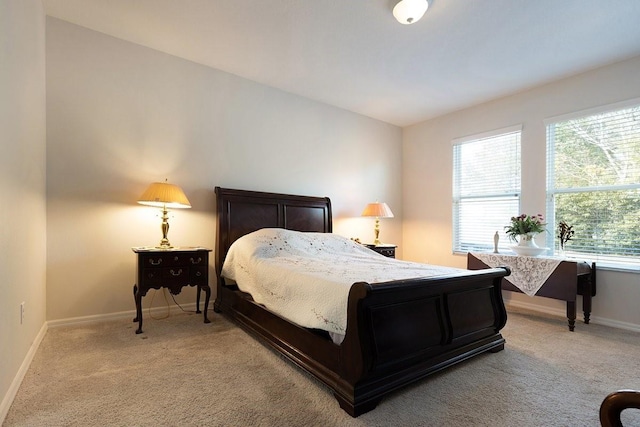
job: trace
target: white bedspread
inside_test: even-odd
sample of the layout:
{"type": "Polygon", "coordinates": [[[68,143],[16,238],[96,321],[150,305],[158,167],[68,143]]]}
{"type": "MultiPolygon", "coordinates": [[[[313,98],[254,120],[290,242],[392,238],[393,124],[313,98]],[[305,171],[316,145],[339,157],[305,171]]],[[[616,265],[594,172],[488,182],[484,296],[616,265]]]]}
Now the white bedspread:
{"type": "Polygon", "coordinates": [[[460,272],[466,270],[402,261],[388,258],[344,237],[328,233],[303,233],[280,229],[262,229],[242,237],[231,245],[222,269],[222,276],[235,281],[240,289],[251,294],[254,300],[281,316],[303,327],[320,329],[336,334],[345,334],[346,326],[348,293],[352,284],[358,282],[378,283],[392,280],[435,276],[460,272]]]}

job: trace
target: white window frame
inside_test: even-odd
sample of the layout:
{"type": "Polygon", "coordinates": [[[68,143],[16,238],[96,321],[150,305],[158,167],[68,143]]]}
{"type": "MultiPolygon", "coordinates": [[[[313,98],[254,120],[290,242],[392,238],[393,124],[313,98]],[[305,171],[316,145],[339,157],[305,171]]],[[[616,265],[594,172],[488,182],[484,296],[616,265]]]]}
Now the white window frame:
{"type": "MultiPolygon", "coordinates": [[[[504,225],[508,224],[510,217],[519,215],[521,200],[521,150],[522,124],[455,139],[452,142],[453,165],[452,202],[452,252],[461,254],[469,252],[494,250],[494,235],[497,230],[499,237],[499,250],[507,251],[511,243],[504,232],[504,225]],[[507,191],[496,184],[494,192],[491,182],[488,181],[489,191],[475,194],[466,192],[460,186],[464,179],[460,166],[459,152],[466,144],[485,143],[490,139],[507,137],[511,134],[516,134],[515,141],[517,145],[515,157],[511,166],[517,168],[517,176],[513,176],[513,180],[517,182],[507,191]],[[488,201],[490,206],[492,199],[499,203],[514,204],[513,209],[507,209],[500,217],[479,213],[485,217],[476,219],[484,226],[488,223],[485,235],[475,237],[470,235],[462,230],[475,226],[464,223],[465,220],[461,218],[466,204],[475,203],[486,208],[488,201]],[[469,241],[463,242],[463,238],[469,241]]],[[[487,162],[486,167],[490,168],[508,164],[499,153],[490,153],[493,158],[491,162],[487,162]]]]}
{"type": "MultiPolygon", "coordinates": [[[[546,213],[547,229],[551,231],[550,235],[552,240],[550,245],[556,254],[558,248],[557,225],[555,221],[555,194],[577,193],[585,189],[577,188],[555,188],[555,155],[553,134],[548,127],[559,123],[596,115],[640,106],[640,98],[637,98],[616,103],[549,118],[544,121],[546,137],[547,157],[546,213]]],[[[640,259],[634,262],[626,261],[616,257],[610,257],[600,254],[573,253],[569,250],[562,256],[575,257],[592,262],[597,262],[599,269],[640,272],[640,259]]],[[[623,190],[628,189],[640,189],[640,182],[632,185],[609,186],[605,187],[590,187],[589,191],[623,190]]]]}

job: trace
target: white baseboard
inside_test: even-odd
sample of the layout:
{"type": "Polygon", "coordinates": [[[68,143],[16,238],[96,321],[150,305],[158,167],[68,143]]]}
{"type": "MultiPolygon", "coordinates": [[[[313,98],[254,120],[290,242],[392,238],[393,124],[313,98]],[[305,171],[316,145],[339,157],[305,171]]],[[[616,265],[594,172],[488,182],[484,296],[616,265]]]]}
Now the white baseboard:
{"type": "MultiPolygon", "coordinates": [[[[511,307],[520,308],[543,313],[563,318],[566,318],[566,309],[557,309],[519,301],[511,301],[505,304],[507,308],[511,307]]],[[[632,323],[624,322],[596,316],[590,316],[590,323],[622,329],[636,332],[640,332],[640,325],[632,323]]],[[[577,317],[576,322],[581,321],[582,317],[582,312],[577,309],[577,317]]]]}
{"type": "Polygon", "coordinates": [[[45,322],[36,336],[20,367],[0,405],[0,425],[2,425],[15,398],[22,382],[39,347],[48,329],[47,321],[45,322]]]}
{"type": "MultiPolygon", "coordinates": [[[[104,314],[85,316],[48,321],[48,327],[53,328],[72,325],[91,323],[108,320],[115,320],[125,318],[129,318],[133,319],[136,315],[136,310],[130,310],[126,311],[104,314]]],[[[195,311],[196,305],[195,303],[188,303],[184,304],[181,304],[182,309],[178,306],[173,304],[168,307],[155,307],[150,309],[146,308],[143,311],[143,317],[150,312],[153,314],[161,315],[169,310],[169,313],[180,312],[183,310],[191,310],[195,311]]],[[[212,305],[210,303],[210,311],[212,305]]]]}
{"type": "Polygon", "coordinates": [[[507,309],[511,307],[524,309],[547,314],[554,316],[561,317],[566,317],[566,311],[562,309],[557,309],[543,306],[535,304],[531,304],[526,302],[512,300],[508,302],[505,301],[505,305],[507,309]]]}

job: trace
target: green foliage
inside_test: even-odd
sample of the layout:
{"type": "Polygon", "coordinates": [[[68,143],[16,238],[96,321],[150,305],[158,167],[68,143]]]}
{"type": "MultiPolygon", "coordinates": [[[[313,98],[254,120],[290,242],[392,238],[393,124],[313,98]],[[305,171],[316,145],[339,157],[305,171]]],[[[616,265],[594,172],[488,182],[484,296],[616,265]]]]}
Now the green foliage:
{"type": "Polygon", "coordinates": [[[555,143],[555,156],[554,171],[555,187],[567,191],[556,193],[554,197],[556,223],[563,221],[574,226],[575,233],[570,244],[572,251],[620,256],[639,256],[640,249],[640,107],[623,110],[560,123],[553,126],[553,136],[555,143]]]}
{"type": "Polygon", "coordinates": [[[505,233],[508,235],[509,239],[515,241],[517,236],[528,234],[536,234],[545,231],[546,223],[543,222],[543,216],[540,214],[529,216],[531,215],[522,214],[511,218],[511,224],[505,227],[505,233]]]}

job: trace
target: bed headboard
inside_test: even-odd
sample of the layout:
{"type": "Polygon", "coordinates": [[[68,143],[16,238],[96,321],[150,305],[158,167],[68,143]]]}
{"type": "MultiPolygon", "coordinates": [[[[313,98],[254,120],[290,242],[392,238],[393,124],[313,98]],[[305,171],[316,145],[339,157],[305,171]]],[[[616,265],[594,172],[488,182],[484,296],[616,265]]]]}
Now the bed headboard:
{"type": "Polygon", "coordinates": [[[306,232],[332,232],[332,220],[331,203],[329,197],[315,197],[240,190],[215,187],[217,206],[216,263],[216,273],[220,276],[221,269],[228,250],[233,242],[244,235],[263,228],[281,228],[306,232]]]}

